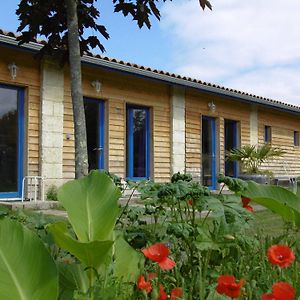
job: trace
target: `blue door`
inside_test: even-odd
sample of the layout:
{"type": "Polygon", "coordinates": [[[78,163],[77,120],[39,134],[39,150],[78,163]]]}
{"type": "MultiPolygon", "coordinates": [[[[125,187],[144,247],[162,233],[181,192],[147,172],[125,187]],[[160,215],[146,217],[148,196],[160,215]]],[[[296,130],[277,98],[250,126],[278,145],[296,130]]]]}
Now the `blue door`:
{"type": "Polygon", "coordinates": [[[87,138],[88,160],[89,166],[89,170],[101,169],[105,169],[105,135],[104,137],[105,131],[104,129],[105,125],[105,119],[104,102],[98,99],[94,99],[84,98],[84,105],[86,121],[87,138]]]}
{"type": "Polygon", "coordinates": [[[146,179],[150,177],[150,139],[149,116],[149,109],[144,107],[132,106],[127,106],[127,178],[133,180],[146,179]]]}
{"type": "Polygon", "coordinates": [[[202,184],[212,189],[216,189],[216,131],[216,123],[215,118],[204,116],[202,118],[202,184]]]}
{"type": "Polygon", "coordinates": [[[23,140],[24,132],[24,89],[4,85],[0,85],[0,198],[20,198],[21,196],[23,169],[23,148],[24,138],[23,140]]]}
{"type": "MultiPolygon", "coordinates": [[[[225,149],[225,153],[229,151],[238,147],[238,122],[233,120],[225,120],[224,123],[224,133],[225,131],[224,137],[225,141],[224,142],[225,149]]],[[[238,165],[237,161],[227,161],[226,159],[225,164],[225,174],[226,176],[237,177],[238,175],[238,165]]]]}

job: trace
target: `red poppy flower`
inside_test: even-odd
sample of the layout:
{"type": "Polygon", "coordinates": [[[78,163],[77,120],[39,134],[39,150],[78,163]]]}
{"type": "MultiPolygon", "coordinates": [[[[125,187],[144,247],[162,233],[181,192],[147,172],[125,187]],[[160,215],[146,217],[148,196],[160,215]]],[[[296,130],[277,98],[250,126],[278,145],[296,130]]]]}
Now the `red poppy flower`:
{"type": "Polygon", "coordinates": [[[192,206],[193,205],[193,201],[194,200],[190,199],[187,201],[188,205],[192,206]]]}
{"type": "Polygon", "coordinates": [[[229,297],[233,298],[237,298],[239,297],[241,288],[245,283],[244,279],[242,279],[238,282],[236,282],[235,277],[232,275],[220,275],[218,279],[218,284],[216,288],[217,292],[220,294],[224,294],[229,297]]]}
{"type": "Polygon", "coordinates": [[[160,293],[158,298],[156,299],[159,300],[167,300],[168,296],[165,291],[164,288],[164,287],[161,283],[159,286],[160,293]]]}
{"type": "Polygon", "coordinates": [[[253,213],[254,211],[253,207],[249,205],[245,205],[247,206],[243,206],[243,208],[247,209],[249,212],[253,213]]]}
{"type": "MultiPolygon", "coordinates": [[[[182,288],[174,288],[171,292],[170,297],[169,297],[171,300],[175,300],[179,299],[182,295],[182,288]]],[[[157,300],[164,300],[168,299],[168,296],[166,292],[165,291],[164,286],[161,284],[159,284],[159,298],[158,296],[157,300]]]]}
{"type": "Polygon", "coordinates": [[[243,202],[243,207],[247,206],[249,204],[251,200],[251,199],[247,197],[241,196],[242,204],[243,202]]]}
{"type": "Polygon", "coordinates": [[[295,290],[289,283],[283,282],[276,282],[272,287],[272,293],[274,296],[276,300],[293,300],[295,296],[295,290]]]}
{"type": "Polygon", "coordinates": [[[145,281],[145,277],[142,275],[140,275],[137,281],[137,286],[139,289],[143,289],[145,290],[147,294],[151,292],[152,288],[151,283],[149,281],[145,281]]]}
{"type": "Polygon", "coordinates": [[[168,248],[165,244],[161,243],[158,243],[142,250],[143,254],[148,258],[153,261],[157,262],[161,269],[165,270],[169,270],[176,266],[176,263],[172,260],[168,258],[169,253],[169,249],[168,248]]]}
{"type": "Polygon", "coordinates": [[[242,205],[243,203],[243,208],[247,209],[249,212],[253,213],[254,211],[253,207],[249,205],[249,204],[251,200],[252,199],[242,196],[241,195],[242,205]]]}
{"type": "Polygon", "coordinates": [[[171,291],[170,298],[172,300],[176,300],[182,296],[182,288],[175,288],[171,291]]]}
{"type": "Polygon", "coordinates": [[[276,300],[273,295],[274,294],[263,294],[261,299],[264,300],[276,300]]]}
{"type": "Polygon", "coordinates": [[[272,245],[268,250],[267,254],[269,262],[272,264],[280,266],[282,268],[287,267],[291,265],[295,259],[295,256],[293,252],[288,245],[272,245]]]}
{"type": "Polygon", "coordinates": [[[283,282],[278,282],[272,285],[272,294],[263,294],[262,296],[262,300],[293,300],[295,296],[295,290],[289,283],[283,282]]]}

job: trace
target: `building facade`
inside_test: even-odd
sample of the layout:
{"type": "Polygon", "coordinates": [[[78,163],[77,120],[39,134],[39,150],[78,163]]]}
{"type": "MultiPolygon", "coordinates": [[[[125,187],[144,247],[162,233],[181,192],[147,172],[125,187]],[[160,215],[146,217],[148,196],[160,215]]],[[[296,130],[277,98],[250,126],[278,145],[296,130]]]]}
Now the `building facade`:
{"type": "MultiPolygon", "coordinates": [[[[136,180],[149,178],[159,182],[168,181],[173,173],[180,171],[191,173],[195,179],[214,189],[218,188],[216,180],[218,172],[237,177],[239,170],[237,164],[225,162],[225,151],[247,144],[258,145],[268,142],[286,151],[285,155],[265,167],[270,169],[277,175],[300,176],[299,142],[300,120],[300,108],[295,106],[229,89],[173,74],[123,62],[97,56],[83,56],[82,61],[84,105],[85,105],[89,161],[90,169],[106,169],[124,178],[136,180]]],[[[47,186],[51,184],[60,185],[66,181],[74,178],[75,171],[74,152],[74,130],[68,66],[62,67],[51,58],[35,59],[35,55],[42,45],[38,43],[32,43],[19,47],[13,34],[0,31],[0,199],[17,199],[21,198],[22,180],[25,176],[42,176],[47,186]]]]}

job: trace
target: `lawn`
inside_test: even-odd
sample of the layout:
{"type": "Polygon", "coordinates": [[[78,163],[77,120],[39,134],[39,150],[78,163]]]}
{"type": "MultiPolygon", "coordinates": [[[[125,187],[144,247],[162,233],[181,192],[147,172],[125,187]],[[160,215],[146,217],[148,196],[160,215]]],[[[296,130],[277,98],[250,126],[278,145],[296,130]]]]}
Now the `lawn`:
{"type": "Polygon", "coordinates": [[[284,230],[285,224],[281,217],[273,213],[269,210],[265,209],[260,211],[255,212],[255,221],[254,226],[251,227],[251,231],[254,233],[261,233],[264,235],[269,235],[276,236],[282,234],[284,230]]]}

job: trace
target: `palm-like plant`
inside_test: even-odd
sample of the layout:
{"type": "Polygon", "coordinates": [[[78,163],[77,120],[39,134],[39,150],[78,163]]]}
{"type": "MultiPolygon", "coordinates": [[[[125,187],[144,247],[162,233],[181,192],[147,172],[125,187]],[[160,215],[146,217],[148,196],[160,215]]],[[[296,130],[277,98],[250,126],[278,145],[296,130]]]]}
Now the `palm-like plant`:
{"type": "Polygon", "coordinates": [[[282,156],[285,152],[281,149],[277,147],[274,147],[270,144],[265,144],[261,146],[247,145],[240,148],[233,149],[227,152],[226,156],[226,160],[231,161],[237,161],[241,163],[241,166],[244,172],[250,174],[257,174],[270,173],[265,171],[261,171],[260,168],[263,163],[276,157],[282,156]]]}

